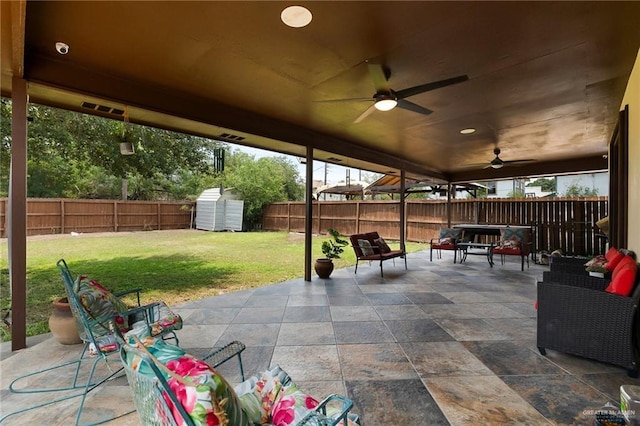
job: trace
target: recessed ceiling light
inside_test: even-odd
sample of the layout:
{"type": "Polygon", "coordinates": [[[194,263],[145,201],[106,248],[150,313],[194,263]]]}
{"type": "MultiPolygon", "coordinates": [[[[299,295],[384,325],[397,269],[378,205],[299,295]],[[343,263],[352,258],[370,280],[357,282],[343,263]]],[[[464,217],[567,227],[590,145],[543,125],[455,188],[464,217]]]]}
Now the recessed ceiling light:
{"type": "Polygon", "coordinates": [[[304,7],[300,6],[290,6],[281,11],[281,20],[287,25],[294,28],[299,28],[304,27],[310,23],[312,19],[312,15],[310,11],[304,7]]]}
{"type": "Polygon", "coordinates": [[[460,130],[460,133],[465,135],[475,133],[476,131],[476,129],[474,128],[467,128],[460,130]]]}

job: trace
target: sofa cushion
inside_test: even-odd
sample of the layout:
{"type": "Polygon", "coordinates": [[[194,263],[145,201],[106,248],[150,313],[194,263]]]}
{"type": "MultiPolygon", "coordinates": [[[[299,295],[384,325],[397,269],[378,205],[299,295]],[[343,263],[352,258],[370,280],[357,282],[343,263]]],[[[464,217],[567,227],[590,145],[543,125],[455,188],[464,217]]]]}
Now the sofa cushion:
{"type": "Polygon", "coordinates": [[[389,246],[386,242],[382,237],[379,238],[373,241],[374,242],[380,250],[381,253],[389,253],[391,250],[389,246]]]}
{"type": "Polygon", "coordinates": [[[585,263],[584,266],[588,268],[590,267],[597,268],[599,267],[604,268],[604,266],[607,262],[606,256],[602,255],[598,255],[596,256],[585,263]]]}
{"type": "Polygon", "coordinates": [[[615,268],[624,257],[624,254],[619,251],[614,247],[611,247],[605,255],[606,260],[605,269],[612,272],[615,268]]]}
{"type": "Polygon", "coordinates": [[[630,255],[625,255],[616,266],[613,271],[611,277],[612,280],[615,279],[616,275],[623,269],[627,266],[631,265],[632,266],[637,267],[637,264],[634,258],[630,255]]]}
{"type": "Polygon", "coordinates": [[[634,287],[637,270],[637,266],[635,263],[626,265],[617,271],[616,277],[612,279],[609,285],[606,289],[607,292],[616,294],[627,297],[631,295],[634,287]]]}
{"type": "Polygon", "coordinates": [[[374,250],[372,245],[371,242],[365,239],[358,239],[357,241],[360,248],[362,252],[363,256],[369,256],[374,254],[374,250]]]}
{"type": "Polygon", "coordinates": [[[441,228],[439,234],[439,241],[440,241],[446,238],[454,241],[458,240],[461,236],[461,230],[457,229],[445,228],[441,228]]]}

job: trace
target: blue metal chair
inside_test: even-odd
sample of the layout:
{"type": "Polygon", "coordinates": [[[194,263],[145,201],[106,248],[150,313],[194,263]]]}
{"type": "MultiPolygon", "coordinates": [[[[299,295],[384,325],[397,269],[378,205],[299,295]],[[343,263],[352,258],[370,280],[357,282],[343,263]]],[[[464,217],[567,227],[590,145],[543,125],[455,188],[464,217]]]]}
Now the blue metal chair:
{"type": "MultiPolygon", "coordinates": [[[[171,380],[178,381],[184,386],[201,386],[207,382],[196,379],[191,383],[192,376],[188,380],[176,374],[150,352],[138,338],[132,337],[136,344],[123,344],[120,352],[122,361],[130,386],[141,423],[145,425],[183,425],[192,426],[194,422],[187,412],[170,384],[171,380]]],[[[309,411],[295,426],[314,426],[359,425],[359,417],[350,413],[353,403],[350,399],[340,395],[331,395],[320,403],[315,409],[309,411]]],[[[242,426],[252,424],[248,418],[237,410],[244,411],[241,398],[237,399],[225,390],[229,385],[220,376],[215,382],[221,389],[213,389],[210,399],[204,398],[204,394],[199,394],[198,398],[211,403],[214,414],[221,425],[242,426]]],[[[238,355],[242,378],[244,378],[240,355],[245,347],[243,343],[235,341],[206,355],[202,360],[214,367],[238,355]]],[[[287,385],[292,379],[282,370],[279,379],[283,385],[287,385]]],[[[202,370],[196,369],[200,375],[202,370]]],[[[197,411],[198,415],[203,412],[197,411]]]]}
{"type": "MultiPolygon", "coordinates": [[[[81,424],[81,417],[87,394],[107,382],[124,375],[122,364],[117,356],[119,352],[121,344],[120,332],[117,328],[113,317],[96,317],[84,307],[75,288],[73,276],[65,261],[61,259],[56,263],[60,270],[71,309],[76,320],[79,332],[84,344],[79,358],[21,376],[12,381],[8,389],[14,393],[37,393],[60,392],[62,397],[47,399],[41,403],[9,413],[0,418],[0,422],[11,416],[73,398],[80,397],[80,403],[76,418],[76,425],[81,424]],[[18,386],[23,381],[45,373],[49,373],[64,368],[69,369],[69,384],[64,386],[45,388],[31,388],[18,386]],[[96,369],[101,361],[105,362],[108,372],[99,377],[94,377],[96,369]],[[83,366],[91,364],[86,381],[83,366]]],[[[126,294],[137,293],[138,306],[119,314],[120,316],[146,322],[148,328],[157,320],[159,306],[167,306],[161,303],[154,303],[140,307],[140,290],[136,289],[114,295],[118,298],[126,294]]],[[[174,340],[177,346],[178,339],[173,329],[160,330],[160,338],[174,340]]],[[[99,424],[113,419],[113,417],[97,421],[92,421],[91,424],[99,424]]]]}

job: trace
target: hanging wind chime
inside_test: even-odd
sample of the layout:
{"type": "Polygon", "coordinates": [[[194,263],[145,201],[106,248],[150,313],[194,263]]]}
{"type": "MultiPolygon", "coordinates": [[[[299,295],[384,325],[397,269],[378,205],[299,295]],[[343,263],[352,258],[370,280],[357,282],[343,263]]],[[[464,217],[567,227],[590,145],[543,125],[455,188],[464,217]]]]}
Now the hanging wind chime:
{"type": "Polygon", "coordinates": [[[129,131],[129,123],[128,106],[125,106],[124,117],[124,126],[120,144],[120,153],[123,155],[131,155],[135,154],[134,146],[132,142],[128,140],[129,136],[128,129],[129,131]]]}

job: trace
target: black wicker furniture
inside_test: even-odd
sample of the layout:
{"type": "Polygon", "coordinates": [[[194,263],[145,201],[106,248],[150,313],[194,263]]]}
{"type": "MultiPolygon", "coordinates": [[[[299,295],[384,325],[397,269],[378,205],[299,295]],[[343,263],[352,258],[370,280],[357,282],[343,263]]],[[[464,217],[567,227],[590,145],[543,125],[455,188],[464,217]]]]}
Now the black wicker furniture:
{"type": "Polygon", "coordinates": [[[623,296],[605,291],[610,279],[553,271],[544,272],[542,283],[538,281],[537,288],[538,296],[537,345],[541,354],[546,356],[546,350],[550,349],[624,367],[630,377],[638,377],[640,362],[638,351],[637,319],[640,290],[638,283],[638,273],[635,274],[635,287],[630,297],[623,296]]]}

